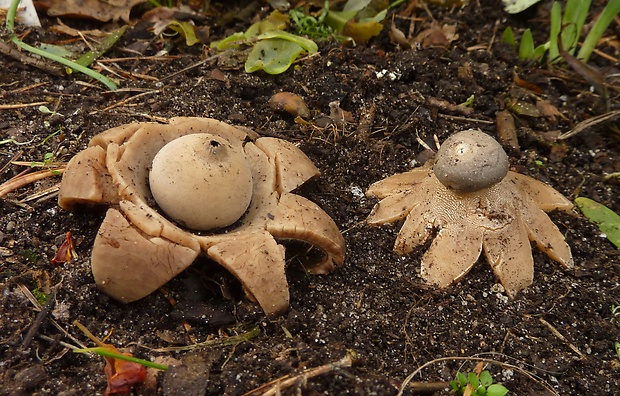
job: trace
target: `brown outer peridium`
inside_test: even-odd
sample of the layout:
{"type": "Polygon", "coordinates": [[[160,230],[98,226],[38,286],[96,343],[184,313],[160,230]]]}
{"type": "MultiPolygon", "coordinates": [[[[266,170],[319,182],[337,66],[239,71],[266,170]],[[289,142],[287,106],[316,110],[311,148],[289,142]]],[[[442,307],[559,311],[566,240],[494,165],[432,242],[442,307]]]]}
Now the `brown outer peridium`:
{"type": "Polygon", "coordinates": [[[255,298],[268,315],[280,314],[288,308],[288,285],[286,281],[283,249],[272,238],[297,239],[316,245],[325,252],[324,259],[310,270],[314,273],[326,273],[343,262],[345,246],[343,238],[333,220],[315,204],[289,192],[320,173],[313,163],[293,144],[276,138],[260,138],[254,142],[245,142],[247,135],[244,131],[219,121],[205,118],[174,118],[166,125],[150,123],[129,124],[108,130],[93,137],[87,149],[79,153],[70,161],[64,174],[59,195],[59,205],[66,210],[74,210],[84,205],[111,205],[95,240],[92,255],[92,271],[98,285],[105,293],[122,302],[130,302],[150,294],[191,264],[199,253],[204,253],[225,267],[240,280],[247,292],[255,298]],[[182,229],[161,215],[150,205],[152,198],[147,182],[148,168],[156,152],[168,142],[180,136],[199,132],[211,133],[224,137],[234,145],[241,145],[252,166],[254,186],[250,207],[234,229],[224,234],[196,235],[182,229]],[[270,266],[255,265],[254,259],[270,262],[270,266]],[[269,258],[258,258],[262,248],[269,258]],[[130,253],[143,249],[143,254],[130,253]],[[120,240],[128,235],[132,238],[120,240]]]}

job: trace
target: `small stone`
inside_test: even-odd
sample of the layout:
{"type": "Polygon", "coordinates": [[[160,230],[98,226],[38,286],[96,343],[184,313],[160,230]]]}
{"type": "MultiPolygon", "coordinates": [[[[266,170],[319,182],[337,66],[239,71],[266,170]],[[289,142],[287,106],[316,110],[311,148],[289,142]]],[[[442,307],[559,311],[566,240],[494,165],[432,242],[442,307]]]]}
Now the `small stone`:
{"type": "Polygon", "coordinates": [[[11,233],[15,230],[16,224],[14,221],[9,221],[6,226],[6,231],[7,233],[11,233]]]}
{"type": "Polygon", "coordinates": [[[14,380],[19,383],[25,390],[34,388],[37,384],[41,383],[47,376],[47,374],[43,366],[38,364],[26,368],[22,370],[15,375],[14,380]]]}
{"type": "Polygon", "coordinates": [[[300,117],[306,119],[310,118],[310,111],[304,100],[299,95],[289,92],[282,92],[274,94],[270,99],[269,102],[270,107],[275,111],[287,112],[294,117],[300,117]]]}

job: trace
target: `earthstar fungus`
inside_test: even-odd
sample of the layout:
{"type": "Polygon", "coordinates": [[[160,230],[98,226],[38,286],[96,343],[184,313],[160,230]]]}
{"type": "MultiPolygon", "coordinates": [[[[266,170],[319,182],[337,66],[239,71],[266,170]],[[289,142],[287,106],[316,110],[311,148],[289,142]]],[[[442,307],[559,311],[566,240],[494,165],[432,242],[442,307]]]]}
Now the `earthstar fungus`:
{"type": "Polygon", "coordinates": [[[67,211],[93,205],[110,205],[95,241],[91,259],[92,271],[98,288],[121,302],[131,302],[152,293],[190,265],[201,252],[217,262],[239,279],[249,297],[256,300],[268,316],[282,314],[289,306],[289,294],[285,271],[285,249],[275,239],[295,239],[314,245],[324,252],[323,260],[307,270],[315,274],[324,274],[343,262],[345,246],[343,238],[333,220],[316,204],[291,192],[309,179],[319,175],[318,169],[294,144],[276,138],[262,137],[252,140],[247,132],[212,118],[171,118],[169,124],[139,123],[123,125],[100,133],[91,139],[89,147],[71,159],[64,174],[59,195],[59,205],[67,211]]]}
{"type": "Polygon", "coordinates": [[[380,199],[367,219],[367,223],[374,226],[405,219],[395,243],[394,250],[401,255],[408,254],[431,238],[431,246],[421,259],[421,275],[427,282],[444,288],[458,281],[469,272],[483,251],[494,272],[510,297],[533,283],[534,267],[530,241],[535,241],[539,249],[569,270],[573,265],[571,251],[562,234],[545,212],[558,209],[568,211],[572,209],[572,203],[551,187],[532,178],[508,170],[508,158],[499,143],[479,130],[468,130],[451,135],[442,145],[435,158],[423,167],[389,177],[371,185],[366,194],[380,199]]]}

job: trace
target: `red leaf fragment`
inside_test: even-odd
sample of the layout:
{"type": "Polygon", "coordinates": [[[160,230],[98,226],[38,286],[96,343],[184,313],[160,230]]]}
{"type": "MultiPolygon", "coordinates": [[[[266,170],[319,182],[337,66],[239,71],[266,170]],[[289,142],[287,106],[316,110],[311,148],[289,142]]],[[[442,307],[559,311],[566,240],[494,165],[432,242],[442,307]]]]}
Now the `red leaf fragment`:
{"type": "Polygon", "coordinates": [[[74,244],[71,232],[70,231],[66,233],[65,239],[61,246],[58,249],[55,256],[51,259],[51,264],[56,266],[70,261],[73,259],[77,259],[78,257],[74,247],[74,244]]]}
{"type": "MultiPolygon", "coordinates": [[[[112,395],[126,395],[130,393],[134,385],[141,383],[145,380],[147,373],[146,367],[140,364],[123,360],[105,357],[106,363],[104,370],[107,379],[108,385],[105,392],[105,396],[112,395]]],[[[127,356],[134,356],[128,352],[121,352],[116,348],[109,344],[104,344],[104,347],[113,352],[127,356]]]]}

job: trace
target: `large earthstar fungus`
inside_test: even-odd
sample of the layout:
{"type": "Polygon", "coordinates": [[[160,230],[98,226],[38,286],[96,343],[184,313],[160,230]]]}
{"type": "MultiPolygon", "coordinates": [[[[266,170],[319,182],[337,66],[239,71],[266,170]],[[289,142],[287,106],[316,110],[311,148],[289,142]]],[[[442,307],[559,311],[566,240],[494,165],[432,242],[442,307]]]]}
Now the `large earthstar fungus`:
{"type": "Polygon", "coordinates": [[[166,283],[193,263],[199,254],[204,254],[224,267],[240,281],[249,297],[258,302],[267,315],[279,315],[289,307],[289,291],[285,273],[285,248],[276,240],[289,239],[303,241],[324,251],[323,259],[307,270],[314,274],[325,274],[344,261],[345,242],[334,221],[317,204],[291,192],[308,180],[319,175],[319,171],[305,154],[293,144],[277,138],[263,137],[252,139],[251,133],[212,118],[171,118],[168,124],[138,123],[120,126],[93,136],[88,147],[71,159],[63,176],[59,196],[59,206],[68,210],[97,205],[109,206],[94,243],[91,260],[92,271],[98,287],[113,298],[126,303],[145,297],[166,283]]]}

